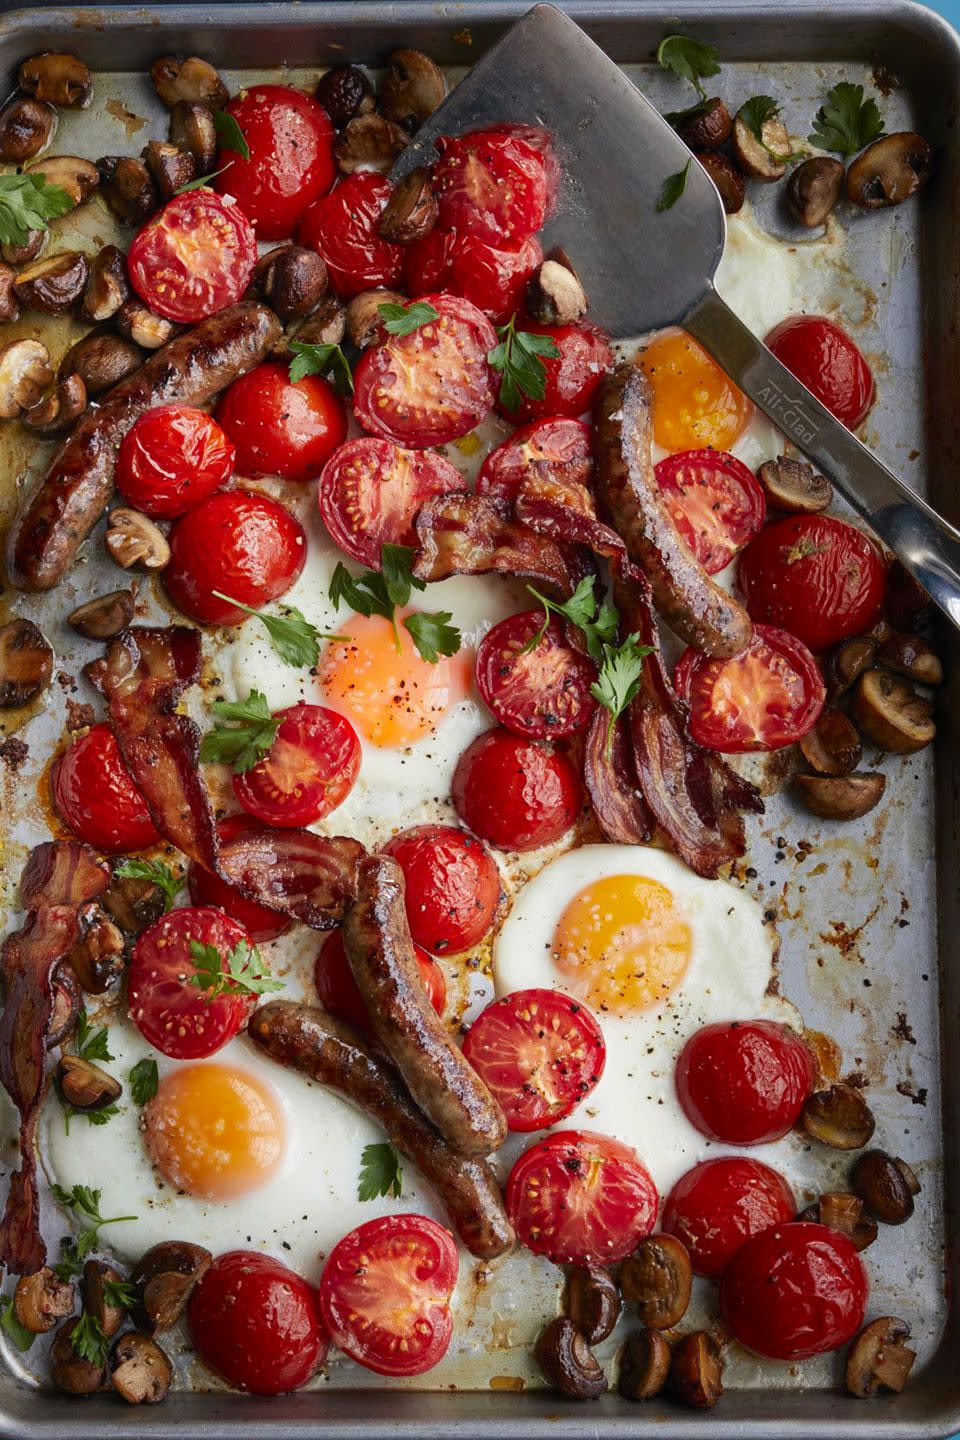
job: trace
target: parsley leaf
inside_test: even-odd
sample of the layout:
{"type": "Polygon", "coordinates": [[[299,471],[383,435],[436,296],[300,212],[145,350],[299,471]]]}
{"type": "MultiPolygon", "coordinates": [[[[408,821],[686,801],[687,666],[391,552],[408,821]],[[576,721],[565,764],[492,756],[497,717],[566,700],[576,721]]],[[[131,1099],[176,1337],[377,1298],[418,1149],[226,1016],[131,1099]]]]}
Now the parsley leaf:
{"type": "Polygon", "coordinates": [[[312,344],[304,342],[292,341],[289,347],[294,357],[290,364],[289,373],[291,381],[295,383],[310,374],[320,374],[328,377],[339,391],[344,394],[353,392],[353,378],[350,363],[340,345],[328,343],[312,344]]]}
{"type": "Polygon", "coordinates": [[[0,1296],[0,1324],[20,1351],[25,1352],[29,1350],[37,1336],[19,1321],[14,1309],[12,1295],[0,1296]]]}
{"type": "Polygon", "coordinates": [[[545,395],[546,369],[542,357],[559,358],[560,354],[553,337],[517,330],[515,314],[506,325],[496,328],[500,343],[488,353],[487,360],[491,367],[503,373],[498,400],[509,410],[517,409],[523,396],[541,400],[545,395]]]}
{"type": "MultiPolygon", "coordinates": [[[[416,552],[412,547],[384,543],[381,549],[381,572],[365,571],[355,578],[341,562],[335,567],[328,595],[338,611],[342,602],[363,616],[379,615],[389,620],[393,628],[398,654],[402,647],[396,620],[396,608],[408,605],[413,590],[423,591],[427,586],[412,573],[416,552]]],[[[453,655],[461,648],[460,630],[450,624],[451,614],[445,611],[430,613],[418,611],[404,618],[402,624],[411,636],[420,655],[429,663],[436,664],[441,655],[453,655]]]]}
{"type": "Polygon", "coordinates": [[[461,644],[461,634],[458,628],[450,624],[452,612],[443,611],[433,613],[415,612],[405,618],[402,623],[410,634],[421,657],[431,664],[436,664],[441,656],[452,656],[459,651],[461,644]]]}
{"type": "Polygon", "coordinates": [[[715,47],[684,35],[669,35],[658,46],[656,56],[657,62],[660,66],[693,83],[702,97],[706,99],[706,93],[700,81],[720,72],[720,55],[715,47]]]}
{"type": "Polygon", "coordinates": [[[209,188],[210,181],[230,168],[232,161],[226,165],[202,177],[198,177],[175,190],[174,194],[179,195],[203,188],[209,188]]]}
{"type": "Polygon", "coordinates": [[[213,594],[260,620],[267,631],[274,649],[285,664],[295,667],[306,666],[312,669],[319,662],[319,640],[343,640],[343,636],[326,634],[311,623],[297,607],[284,605],[285,615],[275,616],[249,606],[221,592],[214,590],[213,594]]]}
{"type": "Polygon", "coordinates": [[[229,726],[217,726],[203,737],[200,752],[201,761],[228,764],[237,774],[244,773],[254,767],[270,749],[280,725],[280,718],[272,716],[265,695],[254,689],[246,700],[234,702],[216,701],[211,708],[218,719],[238,722],[229,726]]]}
{"type": "Polygon", "coordinates": [[[165,911],[169,912],[172,908],[176,897],[182,887],[184,877],[174,872],[165,862],[140,858],[126,858],[114,869],[114,875],[120,878],[141,879],[151,883],[160,889],[164,897],[165,911]]]}
{"type": "Polygon", "coordinates": [[[224,957],[214,945],[192,940],[190,944],[190,952],[196,966],[196,972],[188,981],[205,992],[203,998],[209,1002],[221,995],[257,995],[284,990],[283,982],[271,978],[257,946],[242,940],[224,957]]]}
{"type": "Polygon", "coordinates": [[[603,646],[603,657],[597,681],[591,687],[591,693],[596,701],[610,712],[607,739],[608,754],[612,741],[614,723],[638,692],[640,688],[644,657],[651,652],[652,647],[640,645],[638,633],[629,635],[618,647],[606,642],[603,646]]]}
{"type": "Polygon", "coordinates": [[[603,659],[603,648],[615,639],[619,618],[618,613],[614,606],[605,601],[601,605],[595,593],[595,576],[589,575],[582,579],[571,598],[563,603],[553,601],[529,584],[526,589],[544,606],[544,620],[541,629],[528,643],[525,649],[532,650],[540,643],[546,631],[552,612],[573,623],[583,634],[588,654],[599,665],[603,659]]]}
{"type": "Polygon", "coordinates": [[[114,1281],[104,1277],[103,1282],[104,1299],[107,1305],[124,1309],[131,1309],[136,1302],[137,1298],[136,1288],[132,1284],[122,1281],[114,1281]]]}
{"type": "Polygon", "coordinates": [[[85,1008],[81,1007],[77,1017],[76,1034],[77,1055],[88,1061],[102,1060],[109,1062],[114,1058],[109,1049],[109,1037],[107,1027],[92,1031],[85,1008]]]}
{"type": "Polygon", "coordinates": [[[378,305],[378,312],[384,319],[387,332],[398,337],[409,335],[424,325],[439,319],[439,313],[430,303],[422,301],[413,301],[407,304],[389,302],[378,305]]]}
{"type": "Polygon", "coordinates": [[[46,229],[48,220],[61,216],[73,208],[73,200],[63,187],[48,183],[41,173],[7,174],[0,176],[0,242],[17,246],[25,243],[31,229],[46,229]]]}
{"type": "Polygon", "coordinates": [[[744,122],[763,149],[775,160],[782,163],[794,158],[793,152],[782,153],[775,150],[763,139],[763,127],[766,122],[776,118],[780,113],[781,107],[771,96],[758,95],[750,98],[741,106],[738,115],[744,122]]]}
{"type": "Polygon", "coordinates": [[[142,1106],[152,1099],[157,1094],[159,1085],[158,1068],[156,1060],[152,1057],[144,1057],[132,1067],[129,1076],[132,1097],[136,1105],[142,1106]]]}
{"type": "Polygon", "coordinates": [[[108,1342],[100,1323],[90,1311],[84,1311],[70,1334],[70,1345],[79,1357],[98,1367],[104,1366],[106,1362],[108,1342]]]}
{"type": "Polygon", "coordinates": [[[69,1191],[55,1182],[51,1187],[52,1196],[63,1206],[73,1211],[75,1216],[92,1222],[89,1227],[80,1232],[75,1239],[64,1244],[62,1248],[62,1261],[53,1268],[60,1278],[67,1282],[80,1274],[85,1260],[95,1247],[100,1229],[105,1225],[136,1220],[136,1216],[101,1217],[100,1210],[101,1190],[82,1185],[76,1185],[69,1191]]]}
{"type": "Polygon", "coordinates": [[[661,213],[672,208],[684,193],[691,161],[689,159],[682,170],[666,177],[661,187],[656,204],[656,212],[661,213]]]}
{"type": "Polygon", "coordinates": [[[705,113],[710,103],[706,98],[684,109],[677,111],[665,112],[663,118],[671,125],[675,127],[686,121],[691,120],[705,113]]]}
{"type": "Polygon", "coordinates": [[[229,111],[221,110],[214,113],[213,118],[215,129],[221,148],[232,151],[246,161],[250,159],[250,150],[244,135],[235,117],[229,111]]]}
{"type": "Polygon", "coordinates": [[[863,85],[841,82],[829,91],[825,102],[818,111],[813,124],[813,131],[808,137],[811,143],[821,148],[846,156],[852,156],[884,133],[884,126],[875,99],[863,100],[863,85]]]}
{"type": "Polygon", "coordinates": [[[399,1199],[402,1192],[402,1171],[399,1156],[389,1143],[366,1144],[362,1152],[357,1194],[361,1202],[389,1195],[399,1199]]]}

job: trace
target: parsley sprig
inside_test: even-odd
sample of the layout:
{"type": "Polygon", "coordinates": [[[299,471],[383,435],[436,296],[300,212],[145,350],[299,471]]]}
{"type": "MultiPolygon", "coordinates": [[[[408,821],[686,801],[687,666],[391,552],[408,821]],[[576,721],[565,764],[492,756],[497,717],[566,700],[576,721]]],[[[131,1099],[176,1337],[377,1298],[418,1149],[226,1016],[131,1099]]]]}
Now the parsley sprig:
{"type": "Polygon", "coordinates": [[[70,1334],[70,1343],[76,1355],[101,1369],[107,1361],[108,1340],[98,1319],[89,1311],[84,1310],[70,1334]]]}
{"type": "Polygon", "coordinates": [[[378,307],[379,314],[383,317],[385,330],[390,334],[399,337],[407,336],[426,324],[439,319],[439,312],[428,302],[416,300],[406,304],[389,302],[382,303],[378,307]]]}
{"type": "Polygon", "coordinates": [[[155,885],[163,894],[165,911],[169,912],[173,907],[176,897],[183,885],[183,877],[162,861],[134,857],[123,860],[114,870],[114,875],[123,879],[140,879],[155,885]]]}
{"type": "Polygon", "coordinates": [[[765,95],[758,95],[749,98],[740,108],[738,115],[744,122],[762,148],[777,162],[783,163],[796,158],[792,150],[782,153],[775,150],[763,138],[763,127],[766,122],[779,116],[781,107],[773,97],[765,95]]]}
{"type": "Polygon", "coordinates": [[[211,708],[218,720],[237,723],[216,726],[203,737],[200,750],[200,760],[206,763],[221,763],[231,766],[235,773],[241,774],[253,768],[269,750],[275,738],[281,722],[279,717],[274,717],[262,692],[253,689],[245,701],[214,701],[211,708]]]}
{"type": "Polygon", "coordinates": [[[73,200],[63,187],[48,183],[43,175],[39,173],[7,174],[0,176],[0,243],[18,246],[26,243],[30,230],[47,228],[49,220],[59,217],[73,208],[73,200]]]}
{"type": "Polygon", "coordinates": [[[212,180],[230,168],[233,162],[231,161],[216,170],[205,175],[194,179],[177,188],[174,192],[176,196],[209,187],[212,180]]]}
{"type": "Polygon", "coordinates": [[[682,170],[666,177],[661,187],[656,204],[656,212],[661,213],[672,208],[681,197],[685,190],[691,162],[689,159],[682,170]]]}
{"type": "Polygon", "coordinates": [[[271,977],[257,946],[242,940],[224,956],[214,945],[192,940],[189,948],[197,970],[189,982],[204,992],[203,998],[209,1002],[221,995],[260,995],[284,990],[283,982],[271,977]]]}
{"type": "Polygon", "coordinates": [[[239,124],[234,116],[229,111],[221,110],[214,113],[213,118],[215,129],[221,148],[232,151],[246,161],[250,159],[250,152],[248,144],[239,124]]]}
{"type": "Polygon", "coordinates": [[[319,374],[328,378],[341,393],[348,394],[353,392],[353,377],[350,363],[339,344],[327,343],[313,344],[294,340],[289,344],[293,357],[289,369],[290,380],[295,383],[311,374],[319,374]]]}
{"type": "MultiPolygon", "coordinates": [[[[100,1061],[111,1062],[114,1058],[109,1049],[109,1037],[107,1028],[92,1029],[85,1008],[81,1007],[78,1015],[75,1033],[76,1052],[80,1059],[93,1063],[100,1061]]],[[[65,1133],[69,1135],[71,1118],[79,1114],[91,1124],[97,1126],[105,1125],[120,1109],[115,1103],[93,1110],[78,1110],[61,1098],[63,1108],[65,1133]]]]}
{"type": "Polygon", "coordinates": [[[259,620],[266,629],[274,649],[285,664],[294,667],[315,667],[319,659],[319,645],[321,640],[343,640],[343,636],[322,632],[305,617],[299,608],[284,604],[285,615],[272,615],[252,607],[215,589],[213,594],[259,620]]]}
{"type": "Polygon", "coordinates": [[[718,73],[721,69],[719,52],[711,45],[684,35],[669,35],[659,44],[656,55],[657,63],[663,68],[691,82],[702,98],[706,99],[706,92],[701,81],[718,73]]]}
{"type": "MultiPolygon", "coordinates": [[[[423,591],[427,586],[412,573],[416,551],[411,547],[384,543],[381,549],[381,572],[366,570],[355,578],[342,562],[335,567],[328,595],[338,611],[342,602],[363,616],[381,615],[392,625],[397,652],[401,653],[401,640],[397,623],[396,610],[409,604],[413,590],[423,591]]],[[[433,665],[440,657],[456,654],[461,646],[461,632],[451,624],[452,612],[442,611],[429,613],[418,611],[405,617],[402,622],[422,658],[433,665]]]]}
{"type": "Polygon", "coordinates": [[[651,651],[652,647],[640,645],[638,633],[633,633],[618,645],[604,644],[601,664],[597,681],[591,685],[591,693],[594,699],[609,712],[606,747],[608,756],[612,745],[614,724],[639,691],[644,659],[651,651]]]}
{"type": "Polygon", "coordinates": [[[144,1057],[133,1066],[129,1075],[131,1094],[135,1104],[143,1106],[156,1096],[159,1086],[158,1062],[152,1057],[144,1057]]]}
{"type": "Polygon", "coordinates": [[[398,1154],[389,1143],[366,1144],[362,1152],[357,1194],[361,1202],[389,1195],[399,1199],[402,1192],[402,1170],[398,1154]]]}
{"type": "Polygon", "coordinates": [[[588,654],[598,664],[603,660],[603,647],[615,639],[619,618],[616,608],[610,603],[598,599],[595,589],[595,576],[589,575],[583,578],[568,601],[561,602],[553,601],[531,585],[526,586],[528,591],[544,607],[544,619],[540,630],[524,647],[525,651],[534,649],[543,639],[553,613],[573,623],[583,634],[588,654]]]}
{"type": "Polygon", "coordinates": [[[127,1281],[115,1281],[103,1276],[103,1291],[106,1304],[115,1308],[130,1309],[137,1303],[137,1289],[127,1281]]]}
{"type": "Polygon", "coordinates": [[[19,1321],[15,1311],[12,1295],[1,1295],[0,1300],[0,1324],[20,1351],[25,1352],[29,1350],[37,1336],[19,1321]]]}
{"type": "Polygon", "coordinates": [[[876,102],[872,97],[864,101],[863,85],[841,81],[829,91],[826,100],[817,113],[809,139],[811,143],[823,149],[847,156],[853,156],[884,133],[884,125],[876,102]]]}
{"type": "Polygon", "coordinates": [[[62,1248],[62,1260],[53,1268],[63,1281],[70,1281],[81,1273],[84,1262],[96,1245],[100,1230],[106,1225],[137,1220],[137,1216],[129,1215],[113,1217],[103,1217],[100,1212],[101,1190],[82,1185],[76,1185],[69,1191],[55,1182],[51,1187],[51,1193],[60,1204],[73,1212],[76,1218],[92,1222],[62,1248]]]}
{"type": "Polygon", "coordinates": [[[505,326],[496,328],[500,343],[486,355],[489,365],[502,374],[499,396],[500,403],[508,410],[517,410],[523,396],[538,400],[544,397],[546,385],[546,370],[542,357],[559,358],[560,353],[553,337],[517,330],[515,314],[505,326]]]}

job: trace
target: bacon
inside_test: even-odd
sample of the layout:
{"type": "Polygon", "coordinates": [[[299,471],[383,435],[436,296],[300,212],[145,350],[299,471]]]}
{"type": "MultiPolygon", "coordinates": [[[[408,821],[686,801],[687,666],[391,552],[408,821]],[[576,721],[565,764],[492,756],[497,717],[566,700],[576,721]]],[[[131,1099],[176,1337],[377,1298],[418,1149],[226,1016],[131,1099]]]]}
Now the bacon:
{"type": "Polygon", "coordinates": [[[556,467],[544,462],[536,462],[521,485],[514,502],[515,517],[538,534],[547,536],[565,546],[585,546],[596,555],[615,560],[626,558],[626,546],[618,534],[598,519],[592,493],[586,485],[558,474],[556,467]]]}
{"type": "Polygon", "coordinates": [[[80,905],[98,898],[109,886],[111,875],[110,865],[83,842],[75,841],[48,841],[39,845],[31,852],[21,878],[20,890],[23,909],[33,913],[44,905],[80,905]]]}
{"type": "Polygon", "coordinates": [[[341,923],[346,906],[357,895],[359,862],[366,852],[360,842],[344,836],[321,836],[304,829],[277,829],[266,827],[245,832],[222,844],[219,855],[218,874],[245,895],[316,930],[332,929],[341,923]]]}
{"type": "Polygon", "coordinates": [[[618,717],[610,733],[610,712],[599,707],[592,717],[584,743],[583,758],[583,779],[599,828],[609,842],[623,844],[640,844],[651,840],[653,825],[636,776],[629,730],[625,716],[618,717]]]}
{"type": "Polygon", "coordinates": [[[415,522],[420,546],[413,573],[423,581],[437,581],[456,574],[498,573],[533,579],[568,597],[589,569],[581,549],[559,543],[548,536],[537,534],[525,525],[505,518],[495,502],[481,495],[453,493],[432,498],[421,509],[415,522]]]}

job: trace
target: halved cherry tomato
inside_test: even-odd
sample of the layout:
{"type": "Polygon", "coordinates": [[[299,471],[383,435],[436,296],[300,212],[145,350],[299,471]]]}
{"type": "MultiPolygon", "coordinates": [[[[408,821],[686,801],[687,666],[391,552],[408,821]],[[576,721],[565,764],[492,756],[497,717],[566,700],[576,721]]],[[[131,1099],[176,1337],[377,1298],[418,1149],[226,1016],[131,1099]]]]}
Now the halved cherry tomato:
{"type": "Polygon", "coordinates": [[[255,228],[260,241],[290,238],[305,208],[330,189],[337,173],[333,153],[334,131],[326,111],[316,100],[288,86],[264,84],[247,88],[229,102],[225,111],[236,119],[251,154],[247,161],[227,146],[219,149],[216,169],[226,168],[215,179],[216,190],[234,197],[255,228]]]}
{"type": "Polygon", "coordinates": [[[582,420],[568,417],[551,417],[519,426],[510,436],[487,454],[481,466],[476,487],[478,492],[509,503],[513,503],[524,480],[546,467],[552,477],[581,484],[589,484],[592,472],[592,447],[590,426],[582,420]]]}
{"type": "Polygon", "coordinates": [[[505,126],[478,131],[459,137],[441,137],[435,142],[441,158],[432,171],[432,181],[438,204],[438,222],[443,228],[473,235],[491,245],[505,241],[518,243],[541,229],[552,202],[553,170],[547,160],[548,137],[543,133],[505,126]]]}
{"type": "Polygon", "coordinates": [[[635,1150],[611,1137],[568,1129],[552,1133],[528,1149],[513,1165],[506,1188],[506,1207],[521,1242],[534,1253],[545,1255],[556,1263],[608,1265],[626,1257],[654,1228],[659,1202],[657,1189],[635,1150]]]}
{"type": "Polygon", "coordinates": [[[796,1213],[795,1199],[787,1181],[777,1171],[757,1160],[743,1156],[724,1156],[702,1162],[688,1171],[677,1181],[666,1200],[661,1220],[662,1229],[678,1237],[688,1249],[695,1274],[711,1276],[720,1275],[741,1246],[760,1231],[792,1220],[796,1213]]]}
{"type": "Polygon", "coordinates": [[[447,460],[434,452],[403,449],[388,440],[365,437],[347,441],[330,457],[320,477],[318,496],[322,519],[333,540],[346,554],[368,568],[380,570],[382,544],[416,545],[414,523],[418,510],[431,496],[465,489],[463,477],[447,460]]]}
{"type": "Polygon", "coordinates": [[[393,337],[366,349],[354,372],[354,411],[364,428],[404,446],[425,447],[447,443],[469,432],[489,413],[494,401],[494,379],[486,357],[497,343],[496,333],[487,318],[468,301],[451,295],[435,294],[424,297],[440,316],[402,337],[393,337]]]}
{"type": "Polygon", "coordinates": [[[537,239],[531,236],[517,243],[492,245],[470,234],[459,238],[453,248],[448,289],[470,301],[496,324],[505,324],[522,305],[527,282],[541,264],[543,257],[542,247],[537,239]]]}
{"type": "Polygon", "coordinates": [[[385,1216],[362,1224],[339,1241],[328,1257],[320,1280],[319,1297],[322,1318],[335,1345],[362,1366],[377,1373],[395,1376],[418,1375],[434,1367],[447,1351],[454,1328],[449,1303],[458,1278],[459,1258],[451,1233],[428,1217],[410,1214],[385,1216]]]}
{"type": "MultiPolygon", "coordinates": [[[[241,925],[250,937],[259,944],[276,938],[286,932],[293,922],[290,917],[248,898],[225,880],[192,861],[188,867],[187,878],[191,901],[194,906],[218,908],[241,925]]],[[[252,816],[235,814],[221,820],[217,827],[221,843],[228,842],[241,834],[260,829],[260,825],[252,816]]]]}
{"type": "Polygon", "coordinates": [[[476,682],[479,693],[498,721],[513,733],[538,739],[569,735],[587,726],[595,707],[590,688],[596,679],[596,667],[589,657],[569,644],[559,621],[552,617],[544,630],[543,611],[531,610],[511,616],[495,625],[482,640],[476,656],[476,682]]]}
{"type": "Polygon", "coordinates": [[[453,254],[458,242],[458,237],[454,232],[435,226],[423,238],[405,247],[403,278],[404,289],[412,296],[418,297],[428,293],[444,291],[450,288],[453,254]]]}
{"type": "Polygon", "coordinates": [[[133,507],[150,516],[164,518],[178,517],[224,485],[233,473],[235,458],[234,446],[214,419],[198,408],[172,404],[155,408],[144,413],[127,433],[120,446],[116,469],[116,486],[133,507]]]}
{"type": "Polygon", "coordinates": [[[248,287],[257,257],[256,239],[252,226],[237,203],[204,187],[173,196],[133,237],[126,260],[133,289],[152,310],[175,322],[192,324],[238,301],[248,287]]]}
{"type": "Polygon", "coordinates": [[[499,404],[499,411],[515,423],[550,416],[578,416],[589,410],[602,379],[613,363],[613,353],[607,337],[596,327],[585,325],[550,326],[523,320],[517,327],[527,333],[551,336],[560,353],[558,357],[542,357],[545,374],[544,397],[537,399],[523,394],[515,412],[499,404]]]}
{"type": "Polygon", "coordinates": [[[822,515],[791,515],[769,525],[745,548],[738,560],[737,578],[752,619],[788,630],[814,652],[825,650],[849,637],[867,631],[879,618],[884,598],[886,567],[878,547],[861,529],[837,517],[822,515]]]}
{"type": "Polygon", "coordinates": [[[260,364],[228,386],[218,404],[215,416],[236,446],[236,469],[250,479],[274,474],[296,483],[315,479],[332,453],[347,437],[347,420],[344,402],[330,384],[319,375],[308,375],[296,382],[290,381],[288,365],[273,361],[260,364]]]}
{"type": "Polygon", "coordinates": [[[412,938],[431,953],[461,952],[478,944],[491,929],[500,901],[501,886],[497,866],[481,842],[453,825],[423,824],[398,833],[382,848],[400,864],[406,884],[406,907],[412,938]]]}
{"type": "Polygon", "coordinates": [[[585,1005],[558,991],[537,988],[514,992],[488,1005],[471,1025],[463,1042],[463,1053],[499,1102],[511,1131],[528,1132],[545,1128],[565,1119],[601,1080],[607,1052],[600,1026],[585,1005]]]}
{"type": "Polygon", "coordinates": [[[392,185],[383,175],[358,171],[342,179],[330,193],[313,202],[303,214],[298,230],[299,242],[316,251],[327,264],[331,286],[341,297],[350,298],[370,288],[395,286],[400,279],[404,260],[404,247],[383,240],[377,235],[376,224],[392,192],[392,185]]]}
{"type": "Polygon", "coordinates": [[[798,1033],[782,1023],[762,1019],[712,1023],[692,1033],[679,1055],[675,1071],[675,1088],[686,1117],[704,1136],[728,1145],[754,1145],[779,1139],[794,1127],[814,1086],[816,1070],[810,1050],[798,1033]]]}
{"type": "MultiPolygon", "coordinates": [[[[367,1010],[347,960],[341,930],[336,930],[325,939],[317,956],[314,973],[316,987],[321,1004],[330,1014],[351,1024],[365,1034],[371,1029],[367,1010]]],[[[432,1006],[438,1015],[443,1015],[446,1002],[446,981],[442,970],[433,958],[418,945],[414,946],[421,978],[432,1006]]]]}
{"type": "Polygon", "coordinates": [[[849,429],[855,429],[865,418],[875,398],[875,384],[869,364],[853,340],[834,322],[822,316],[800,315],[784,319],[767,335],[765,343],[773,353],[828,410],[849,429]]]}
{"type": "Polygon", "coordinates": [[[760,530],[766,516],[766,505],[762,489],[752,472],[732,454],[708,450],[694,450],[672,455],[660,461],[655,468],[656,478],[680,534],[709,574],[716,574],[727,566],[738,551],[760,530]]]}
{"type": "Polygon", "coordinates": [[[65,751],[54,763],[51,773],[53,801],[58,814],[77,836],[97,849],[110,853],[143,850],[159,842],[160,838],[151,818],[144,798],[124,762],[114,733],[108,724],[100,723],[73,739],[65,751]]]}
{"type": "Polygon", "coordinates": [[[540,742],[523,739],[502,728],[495,728],[478,737],[461,755],[452,782],[452,796],[458,815],[470,829],[497,848],[521,851],[537,849],[560,839],[574,824],[580,811],[581,787],[577,772],[567,756],[540,742]]]}
{"type": "Polygon", "coordinates": [[[814,727],[823,707],[826,692],[822,674],[807,647],[787,631],[756,623],[749,645],[740,655],[727,659],[712,659],[691,647],[684,651],[675,669],[674,682],[678,694],[691,706],[690,732],[698,744],[725,754],[775,750],[797,742],[814,727]]]}
{"type": "Polygon", "coordinates": [[[217,597],[216,590],[255,609],[285,593],[299,576],[306,558],[307,542],[302,526],[284,507],[269,497],[241,490],[214,493],[179,519],[170,531],[171,560],[163,573],[163,583],[174,605],[200,624],[237,624],[248,618],[237,606],[217,597]]]}
{"type": "Polygon", "coordinates": [[[285,828],[307,826],[327,816],[342,803],[354,785],[360,767],[361,747],[355,731],[347,718],[322,706],[300,703],[276,713],[281,722],[269,751],[250,769],[232,777],[235,796],[244,809],[266,823],[285,828]]]}

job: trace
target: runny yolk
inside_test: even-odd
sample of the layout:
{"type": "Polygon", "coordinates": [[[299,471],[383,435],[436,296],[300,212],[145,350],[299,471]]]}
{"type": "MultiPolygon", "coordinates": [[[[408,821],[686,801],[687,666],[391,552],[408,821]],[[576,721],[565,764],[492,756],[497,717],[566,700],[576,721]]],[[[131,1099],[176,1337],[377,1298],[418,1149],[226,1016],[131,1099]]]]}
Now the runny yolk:
{"type": "Polygon", "coordinates": [[[252,1074],[222,1063],[184,1064],[162,1080],[156,1095],[143,1110],[145,1144],[151,1161],[172,1186],[191,1195],[214,1200],[225,1199],[259,1188],[271,1178],[281,1161],[285,1146],[285,1121],[278,1096],[268,1084],[252,1074]]]}
{"type": "Polygon", "coordinates": [[[753,405],[695,339],[676,328],[659,332],[639,354],[637,362],[649,378],[653,392],[653,430],[656,444],[671,452],[711,447],[720,450],[729,450],[743,432],[753,413],[753,405]]]}
{"type": "Polygon", "coordinates": [[[554,934],[552,959],[578,997],[600,1011],[625,1014],[662,1002],[679,984],[689,963],[691,943],[690,929],[676,910],[672,894],[665,886],[645,876],[617,875],[600,878],[577,893],[563,911],[554,934]]]}

